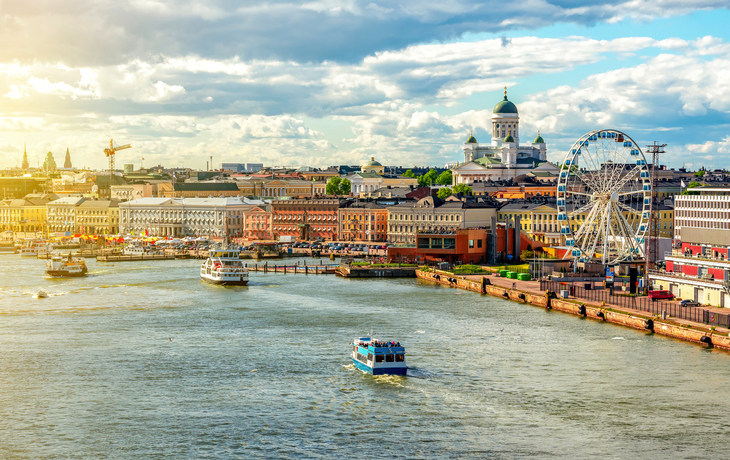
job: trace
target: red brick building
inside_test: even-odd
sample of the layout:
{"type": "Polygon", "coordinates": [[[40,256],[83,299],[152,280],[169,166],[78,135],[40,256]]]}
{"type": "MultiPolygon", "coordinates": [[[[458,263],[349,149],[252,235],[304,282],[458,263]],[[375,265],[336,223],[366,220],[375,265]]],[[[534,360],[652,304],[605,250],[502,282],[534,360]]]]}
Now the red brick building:
{"type": "Polygon", "coordinates": [[[329,240],[338,239],[338,209],[340,205],[340,200],[336,198],[304,198],[300,199],[276,200],[272,202],[272,239],[278,239],[282,236],[292,236],[300,240],[312,240],[318,238],[329,240]]]}

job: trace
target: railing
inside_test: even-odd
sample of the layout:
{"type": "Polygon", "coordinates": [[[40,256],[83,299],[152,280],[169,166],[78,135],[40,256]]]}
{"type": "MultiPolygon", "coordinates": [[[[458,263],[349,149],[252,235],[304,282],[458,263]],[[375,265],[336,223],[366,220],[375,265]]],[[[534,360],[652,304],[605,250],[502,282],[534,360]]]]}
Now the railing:
{"type": "Polygon", "coordinates": [[[682,258],[690,260],[699,260],[711,262],[723,262],[730,263],[729,259],[721,255],[721,257],[716,257],[708,256],[701,254],[686,254],[680,250],[674,250],[670,251],[665,251],[665,258],[668,257],[682,258]]]}
{"type": "Polygon", "coordinates": [[[675,279],[682,281],[699,281],[708,283],[724,285],[724,280],[715,279],[712,274],[707,274],[703,276],[693,276],[680,273],[649,269],[649,274],[651,275],[667,277],[675,279]]]}
{"type": "Polygon", "coordinates": [[[730,314],[722,314],[695,307],[683,307],[678,303],[674,302],[654,301],[644,296],[640,297],[616,294],[610,289],[595,289],[594,283],[581,283],[584,287],[574,283],[540,280],[540,291],[550,291],[558,293],[562,290],[568,290],[571,296],[584,300],[596,302],[604,302],[608,304],[658,315],[665,313],[669,316],[695,322],[724,327],[730,327],[730,314]],[[590,284],[592,289],[586,289],[584,284],[590,284]]]}

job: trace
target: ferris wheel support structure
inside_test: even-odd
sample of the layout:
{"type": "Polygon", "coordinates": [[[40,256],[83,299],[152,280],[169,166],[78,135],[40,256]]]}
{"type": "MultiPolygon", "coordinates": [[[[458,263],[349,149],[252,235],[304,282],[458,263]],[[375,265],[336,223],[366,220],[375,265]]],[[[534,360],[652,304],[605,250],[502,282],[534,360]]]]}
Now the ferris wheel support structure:
{"type": "Polygon", "coordinates": [[[579,138],[567,153],[558,177],[557,196],[558,222],[560,226],[561,237],[568,248],[565,257],[571,257],[577,262],[599,261],[605,265],[613,265],[626,261],[635,261],[646,257],[645,240],[649,225],[652,202],[652,188],[651,177],[645,157],[639,146],[625,133],[612,129],[592,131],[579,138]]]}

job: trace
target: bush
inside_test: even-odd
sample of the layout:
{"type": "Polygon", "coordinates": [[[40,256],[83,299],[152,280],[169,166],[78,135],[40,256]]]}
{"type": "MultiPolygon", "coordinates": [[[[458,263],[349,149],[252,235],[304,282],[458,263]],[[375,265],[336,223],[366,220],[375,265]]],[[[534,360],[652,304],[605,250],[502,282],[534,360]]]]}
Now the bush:
{"type": "Polygon", "coordinates": [[[477,265],[465,264],[467,265],[456,266],[450,273],[457,274],[479,274],[490,273],[482,267],[477,265]]]}

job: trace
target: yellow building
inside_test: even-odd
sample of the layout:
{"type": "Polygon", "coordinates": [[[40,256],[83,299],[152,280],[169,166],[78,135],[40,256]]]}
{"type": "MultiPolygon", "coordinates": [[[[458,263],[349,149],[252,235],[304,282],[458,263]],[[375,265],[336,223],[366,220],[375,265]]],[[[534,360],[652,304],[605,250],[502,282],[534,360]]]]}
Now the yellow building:
{"type": "Polygon", "coordinates": [[[119,201],[115,200],[87,200],[76,206],[76,215],[74,233],[93,235],[111,235],[119,233],[119,201]]]}
{"type": "MultiPolygon", "coordinates": [[[[498,222],[506,222],[518,215],[521,219],[521,226],[523,231],[530,239],[552,245],[561,245],[560,226],[557,219],[557,209],[554,202],[547,202],[513,201],[499,209],[498,222]]],[[[658,237],[673,238],[674,226],[674,213],[673,208],[663,203],[659,203],[654,206],[657,219],[658,237]]],[[[573,232],[577,231],[587,218],[588,212],[571,215],[569,224],[573,232]]],[[[635,213],[624,211],[623,216],[632,227],[637,231],[641,218],[635,213]]]]}
{"type": "Polygon", "coordinates": [[[38,232],[44,230],[47,219],[47,203],[59,198],[53,194],[33,194],[21,199],[7,200],[0,202],[0,227],[3,230],[11,230],[14,232],[38,232]]]}
{"type": "Polygon", "coordinates": [[[309,198],[326,195],[326,182],[307,181],[296,179],[269,179],[248,177],[237,181],[238,188],[241,196],[267,198],[280,197],[309,198]]]}

